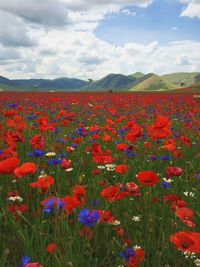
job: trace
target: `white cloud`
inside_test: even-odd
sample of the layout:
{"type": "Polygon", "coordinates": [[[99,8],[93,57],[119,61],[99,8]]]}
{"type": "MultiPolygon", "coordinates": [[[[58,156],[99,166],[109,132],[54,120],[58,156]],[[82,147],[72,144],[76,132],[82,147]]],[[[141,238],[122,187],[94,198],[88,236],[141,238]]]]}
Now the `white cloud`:
{"type": "MultiPolygon", "coordinates": [[[[0,74],[10,78],[55,78],[60,76],[98,79],[109,73],[118,73],[129,74],[136,71],[149,72],[154,72],[159,74],[180,71],[198,71],[200,68],[200,43],[190,41],[170,43],[161,47],[157,41],[147,44],[143,44],[130,42],[120,46],[114,45],[95,36],[94,31],[106,14],[121,12],[128,15],[134,15],[127,7],[135,5],[145,8],[154,1],[148,0],[113,0],[109,1],[105,0],[47,0],[40,1],[38,0],[10,0],[8,1],[0,0],[0,7],[1,11],[0,22],[2,26],[0,30],[0,74]],[[12,45],[12,49],[8,48],[12,45]]],[[[187,4],[186,9],[189,5],[189,1],[185,0],[179,0],[187,4]]]]}
{"type": "Polygon", "coordinates": [[[136,12],[133,12],[128,9],[124,9],[123,8],[122,13],[128,16],[135,16],[136,14],[136,12]]]}
{"type": "Polygon", "coordinates": [[[193,18],[194,17],[200,18],[200,0],[177,0],[180,2],[186,5],[183,9],[181,13],[181,16],[185,16],[193,18]]]}
{"type": "Polygon", "coordinates": [[[36,77],[51,78],[55,78],[60,76],[81,78],[85,80],[89,78],[98,79],[109,73],[118,73],[129,74],[137,71],[158,73],[158,74],[182,71],[199,71],[200,67],[200,43],[191,41],[177,42],[170,43],[164,46],[160,46],[156,41],[146,45],[131,42],[121,46],[117,46],[104,41],[96,37],[93,32],[85,31],[74,31],[73,29],[66,31],[55,29],[48,32],[41,29],[31,33],[34,38],[38,40],[38,47],[30,48],[21,48],[20,51],[22,58],[16,62],[12,62],[6,66],[0,67],[0,74],[12,78],[31,78],[36,77]],[[12,73],[9,72],[12,66],[12,73]],[[14,70],[16,66],[16,72],[14,70]]]}
{"type": "Polygon", "coordinates": [[[29,35],[29,30],[27,26],[21,21],[21,19],[16,17],[11,14],[9,14],[6,12],[0,10],[0,25],[3,25],[3,27],[0,27],[0,43],[7,47],[27,47],[31,46],[36,45],[36,40],[32,39],[29,35]]]}
{"type": "Polygon", "coordinates": [[[7,1],[3,0],[0,0],[0,9],[9,13],[17,16],[20,17],[26,21],[36,24],[50,26],[62,26],[67,24],[67,15],[66,6],[62,3],[60,1],[50,0],[41,0],[43,1],[37,0],[11,0],[7,1]]]}

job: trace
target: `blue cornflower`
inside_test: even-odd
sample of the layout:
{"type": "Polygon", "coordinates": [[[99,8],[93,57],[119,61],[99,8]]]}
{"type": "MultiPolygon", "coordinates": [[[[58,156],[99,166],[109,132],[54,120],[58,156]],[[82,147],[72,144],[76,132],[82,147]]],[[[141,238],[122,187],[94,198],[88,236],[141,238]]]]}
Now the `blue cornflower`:
{"type": "Polygon", "coordinates": [[[48,161],[48,164],[51,165],[56,165],[61,163],[62,161],[62,159],[52,159],[48,161]]]}
{"type": "Polygon", "coordinates": [[[43,212],[46,213],[50,214],[55,208],[56,206],[56,209],[60,211],[63,207],[64,206],[64,202],[60,199],[54,198],[50,198],[50,199],[44,202],[44,205],[43,212]]]}
{"type": "Polygon", "coordinates": [[[162,140],[156,140],[156,141],[157,144],[161,144],[162,142],[162,140]]]}
{"type": "Polygon", "coordinates": [[[77,144],[72,144],[71,146],[72,148],[76,148],[77,146],[77,144]]]}
{"type": "Polygon", "coordinates": [[[166,161],[164,160],[170,160],[171,159],[170,155],[162,155],[161,157],[160,155],[160,160],[166,161]]]}
{"type": "Polygon", "coordinates": [[[11,108],[16,108],[17,106],[17,104],[13,104],[15,103],[11,104],[8,104],[8,107],[11,108]]]}
{"type": "Polygon", "coordinates": [[[66,153],[65,152],[63,153],[58,154],[58,157],[63,159],[64,158],[66,157],[66,153]]]}
{"type": "Polygon", "coordinates": [[[27,256],[23,256],[22,259],[22,267],[24,267],[30,262],[31,258],[27,256]]]}
{"type": "Polygon", "coordinates": [[[61,132],[60,126],[59,128],[58,126],[54,128],[54,133],[58,133],[61,132]]]}
{"type": "Polygon", "coordinates": [[[0,155],[4,153],[2,152],[4,151],[0,150],[0,155]]]}
{"type": "Polygon", "coordinates": [[[128,148],[126,148],[125,147],[124,152],[128,157],[135,157],[135,154],[133,150],[128,148]]]}
{"type": "Polygon", "coordinates": [[[34,149],[33,153],[35,157],[40,157],[44,155],[44,152],[38,149],[34,149]]]}
{"type": "Polygon", "coordinates": [[[128,261],[130,258],[130,257],[134,257],[135,255],[135,251],[131,248],[126,248],[123,252],[119,252],[119,256],[123,258],[128,261]]]}
{"type": "Polygon", "coordinates": [[[154,161],[159,159],[155,156],[153,154],[151,157],[150,155],[150,160],[154,161]]]}
{"type": "Polygon", "coordinates": [[[148,138],[147,133],[143,132],[142,135],[142,139],[145,140],[148,138]]]}
{"type": "Polygon", "coordinates": [[[82,127],[81,127],[76,130],[76,134],[80,136],[85,136],[86,134],[85,129],[82,127]]]}
{"type": "Polygon", "coordinates": [[[197,175],[196,173],[196,178],[200,180],[200,173],[198,173],[197,175]]]}
{"type": "Polygon", "coordinates": [[[168,189],[170,187],[170,183],[163,181],[162,183],[161,181],[161,185],[164,189],[168,189]]]}
{"type": "Polygon", "coordinates": [[[96,210],[90,211],[89,209],[85,209],[81,211],[80,211],[78,215],[78,219],[80,223],[87,227],[91,227],[95,225],[96,225],[97,221],[98,223],[99,218],[99,214],[96,210]]]}
{"type": "Polygon", "coordinates": [[[66,143],[67,141],[65,139],[61,138],[57,138],[56,141],[56,142],[61,143],[66,143]]]}
{"type": "Polygon", "coordinates": [[[36,116],[34,115],[30,115],[26,117],[28,120],[32,120],[36,119],[36,116]]]}

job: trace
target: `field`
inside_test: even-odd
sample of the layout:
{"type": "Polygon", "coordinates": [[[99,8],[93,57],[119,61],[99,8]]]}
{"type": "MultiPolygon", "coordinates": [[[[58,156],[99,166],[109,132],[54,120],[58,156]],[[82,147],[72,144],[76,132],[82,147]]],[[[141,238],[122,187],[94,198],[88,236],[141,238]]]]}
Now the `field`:
{"type": "Polygon", "coordinates": [[[199,206],[200,194],[200,99],[197,94],[187,93],[77,93],[16,93],[0,92],[0,99],[0,212],[0,266],[7,267],[125,267],[185,267],[200,266],[200,211],[199,206]]]}

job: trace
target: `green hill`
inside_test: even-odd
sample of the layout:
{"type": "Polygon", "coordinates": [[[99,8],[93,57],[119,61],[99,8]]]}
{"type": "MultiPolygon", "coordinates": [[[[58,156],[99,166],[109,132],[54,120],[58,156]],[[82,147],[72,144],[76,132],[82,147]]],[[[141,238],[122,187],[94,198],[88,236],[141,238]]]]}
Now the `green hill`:
{"type": "MultiPolygon", "coordinates": [[[[157,91],[172,90],[176,88],[176,86],[168,81],[155,74],[149,74],[146,78],[146,79],[142,79],[144,80],[140,82],[135,85],[131,88],[130,87],[129,91],[157,91]]],[[[142,77],[144,78],[146,76],[142,77]]]]}
{"type": "Polygon", "coordinates": [[[179,72],[181,73],[174,73],[163,75],[161,77],[173,84],[177,86],[175,87],[187,87],[196,82],[200,81],[200,74],[199,72],[195,72],[191,73],[179,72]]]}
{"type": "Polygon", "coordinates": [[[131,76],[127,76],[120,74],[110,74],[101,79],[91,83],[91,84],[81,89],[91,91],[105,91],[109,90],[118,91],[126,91],[127,89],[127,87],[131,86],[136,80],[136,78],[131,76]]]}
{"type": "Polygon", "coordinates": [[[137,78],[135,79],[142,78],[144,75],[145,77],[145,74],[140,72],[136,72],[128,76],[130,77],[137,78]]]}
{"type": "Polygon", "coordinates": [[[25,79],[11,80],[4,77],[0,75],[0,89],[4,91],[93,91],[149,91],[163,91],[174,90],[178,88],[185,88],[189,87],[188,90],[194,85],[199,88],[200,78],[200,72],[188,73],[175,73],[159,76],[153,73],[144,74],[140,72],[136,72],[130,75],[116,74],[110,74],[98,80],[94,81],[90,79],[87,81],[74,78],[66,78],[64,77],[51,80],[49,79],[25,79]]]}

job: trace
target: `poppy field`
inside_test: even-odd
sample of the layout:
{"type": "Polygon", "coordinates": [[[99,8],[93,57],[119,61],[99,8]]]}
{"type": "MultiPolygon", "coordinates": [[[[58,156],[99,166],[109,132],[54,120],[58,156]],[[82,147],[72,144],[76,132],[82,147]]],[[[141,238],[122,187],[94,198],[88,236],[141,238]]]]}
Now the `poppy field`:
{"type": "Polygon", "coordinates": [[[191,93],[72,93],[15,93],[1,92],[0,97],[0,247],[0,266],[5,267],[138,267],[185,267],[200,266],[200,104],[200,97],[191,93]]]}

